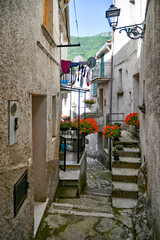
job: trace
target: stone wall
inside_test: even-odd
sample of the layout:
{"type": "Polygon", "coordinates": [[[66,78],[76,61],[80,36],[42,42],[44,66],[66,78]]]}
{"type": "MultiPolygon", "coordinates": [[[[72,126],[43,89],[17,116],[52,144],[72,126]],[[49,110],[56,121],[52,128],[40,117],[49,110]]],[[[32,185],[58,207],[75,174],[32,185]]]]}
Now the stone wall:
{"type": "Polygon", "coordinates": [[[138,174],[138,203],[134,209],[133,210],[133,219],[132,217],[134,231],[135,237],[135,239],[144,240],[144,239],[148,240],[152,240],[154,239],[153,235],[153,231],[150,225],[149,226],[148,217],[149,217],[148,210],[151,206],[151,203],[147,197],[147,189],[148,185],[147,183],[148,175],[147,162],[144,162],[141,166],[141,167],[138,174]]]}
{"type": "MultiPolygon", "coordinates": [[[[59,109],[60,103],[60,58],[59,49],[51,45],[43,34],[42,29],[44,4],[43,0],[14,1],[8,0],[2,0],[0,3],[1,37],[1,54],[2,68],[1,66],[0,99],[1,104],[0,113],[0,151],[1,155],[0,168],[0,188],[1,192],[0,203],[1,207],[0,216],[0,236],[3,240],[8,239],[27,240],[33,238],[34,218],[34,176],[33,141],[32,137],[33,127],[32,118],[33,114],[32,109],[33,100],[34,96],[42,96],[46,97],[46,108],[44,117],[46,126],[44,130],[45,138],[44,151],[45,149],[45,162],[43,171],[45,175],[44,183],[46,186],[43,202],[48,198],[50,203],[54,197],[58,183],[58,173],[59,165],[58,161],[59,147],[59,131],[60,113],[59,109]],[[25,171],[28,170],[28,175],[29,189],[25,200],[15,218],[13,209],[14,203],[13,192],[15,184],[25,171]],[[17,132],[18,138],[17,142],[13,145],[9,147],[9,110],[8,105],[10,100],[18,100],[18,128],[17,132]],[[56,99],[56,104],[55,125],[52,127],[52,113],[53,109],[52,100],[53,95],[56,99]],[[38,40],[50,54],[54,57],[56,61],[52,61],[42,49],[37,45],[38,40]],[[54,136],[52,134],[53,127],[56,128],[54,136]]],[[[57,44],[59,43],[59,26],[58,5],[56,0],[55,0],[54,9],[54,29],[57,33],[52,36],[57,44]]],[[[39,119],[38,124],[41,126],[42,119],[39,119]]],[[[38,171],[42,170],[40,165],[38,171]]]]}
{"type": "Polygon", "coordinates": [[[147,8],[146,13],[146,19],[145,32],[143,41],[142,62],[141,94],[141,105],[145,104],[146,109],[145,113],[141,113],[140,124],[140,135],[142,164],[142,170],[145,164],[147,168],[147,175],[143,176],[140,171],[140,179],[141,183],[138,188],[141,190],[142,182],[143,184],[144,180],[147,185],[142,195],[140,191],[138,208],[140,209],[137,219],[137,225],[141,226],[137,232],[137,239],[151,239],[158,240],[160,235],[160,224],[159,226],[160,218],[160,151],[160,110],[159,106],[160,100],[160,70],[159,66],[160,62],[160,46],[159,42],[160,36],[160,4],[159,0],[151,1],[153,0],[148,0],[147,8]],[[145,232],[146,228],[146,236],[144,236],[141,231],[145,232]]]}

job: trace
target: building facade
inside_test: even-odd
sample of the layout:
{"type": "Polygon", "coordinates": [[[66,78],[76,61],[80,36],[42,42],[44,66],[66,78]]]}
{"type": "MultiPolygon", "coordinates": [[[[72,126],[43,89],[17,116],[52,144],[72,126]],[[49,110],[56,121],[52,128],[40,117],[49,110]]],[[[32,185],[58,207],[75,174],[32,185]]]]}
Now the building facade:
{"type": "Polygon", "coordinates": [[[160,228],[159,224],[160,218],[160,158],[160,110],[159,106],[160,98],[160,71],[159,67],[160,59],[160,46],[159,42],[160,32],[160,18],[159,14],[160,8],[160,2],[157,0],[153,1],[149,0],[147,2],[145,18],[145,29],[143,43],[142,47],[141,62],[142,69],[140,83],[140,106],[143,106],[142,111],[140,115],[140,132],[141,154],[142,165],[139,174],[139,199],[137,207],[135,210],[135,224],[136,228],[139,239],[151,239],[158,240],[160,235],[160,228]],[[140,209],[139,214],[136,215],[138,207],[140,209]]]}
{"type": "Polygon", "coordinates": [[[48,0],[10,1],[10,0],[0,2],[1,34],[1,87],[0,92],[1,106],[0,137],[1,141],[0,182],[1,195],[0,200],[1,209],[0,214],[0,238],[4,239],[32,239],[37,230],[37,217],[36,212],[39,206],[45,209],[48,203],[52,201],[55,195],[59,179],[59,133],[60,111],[60,58],[62,54],[57,46],[68,42],[69,38],[68,1],[48,0]],[[63,5],[66,8],[62,11],[63,5]]]}
{"type": "MultiPolygon", "coordinates": [[[[133,220],[136,238],[141,240],[148,239],[158,240],[160,235],[159,219],[160,215],[160,187],[159,189],[160,183],[159,177],[160,171],[160,151],[160,114],[159,110],[160,92],[159,70],[160,56],[160,47],[159,43],[160,27],[160,19],[159,15],[160,7],[160,2],[157,0],[153,1],[149,0],[140,1],[134,0],[116,1],[115,6],[121,9],[118,27],[143,23],[144,35],[142,39],[132,40],[128,38],[125,31],[119,32],[117,29],[114,33],[114,42],[112,46],[113,56],[113,78],[110,78],[109,83],[110,87],[112,82],[112,123],[116,122],[123,121],[128,114],[132,112],[137,112],[140,120],[139,138],[141,151],[141,165],[138,177],[138,201],[137,205],[133,210],[133,220]]],[[[102,87],[105,94],[104,98],[109,99],[108,108],[103,101],[104,120],[105,120],[107,113],[110,114],[110,104],[111,88],[106,86],[98,84],[98,88],[102,87]]],[[[106,148],[105,143],[101,140],[104,149],[106,148]]],[[[99,98],[99,110],[100,108],[101,101],[99,98]]],[[[104,121],[104,127],[106,122],[104,121]]],[[[106,155],[106,160],[108,156],[106,155]]]]}

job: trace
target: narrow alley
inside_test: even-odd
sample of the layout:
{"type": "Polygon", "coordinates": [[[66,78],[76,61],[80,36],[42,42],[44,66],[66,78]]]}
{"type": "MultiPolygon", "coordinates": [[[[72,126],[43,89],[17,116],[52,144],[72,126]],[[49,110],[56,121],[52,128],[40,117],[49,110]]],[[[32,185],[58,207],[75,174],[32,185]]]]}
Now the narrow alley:
{"type": "Polygon", "coordinates": [[[107,169],[96,159],[91,158],[87,157],[87,181],[86,186],[82,194],[77,198],[56,198],[54,202],[50,206],[47,211],[45,217],[39,230],[37,235],[36,240],[76,240],[119,240],[130,240],[134,239],[133,234],[132,222],[130,217],[133,209],[123,209],[113,208],[111,203],[112,185],[112,177],[111,172],[107,169]]]}
{"type": "Polygon", "coordinates": [[[1,32],[0,43],[1,47],[0,114],[0,240],[160,240],[160,107],[160,0],[92,0],[88,1],[82,0],[0,0],[0,10],[1,32]]]}

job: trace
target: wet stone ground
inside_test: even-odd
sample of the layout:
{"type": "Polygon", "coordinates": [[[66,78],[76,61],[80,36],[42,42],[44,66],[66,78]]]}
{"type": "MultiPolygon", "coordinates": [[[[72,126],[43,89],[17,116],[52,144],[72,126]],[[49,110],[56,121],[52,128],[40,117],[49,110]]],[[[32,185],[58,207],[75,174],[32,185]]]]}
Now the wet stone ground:
{"type": "Polygon", "coordinates": [[[87,183],[83,193],[79,198],[65,199],[56,199],[54,203],[51,204],[47,211],[37,235],[35,240],[132,240],[134,239],[133,235],[132,224],[130,216],[132,211],[131,209],[123,209],[119,210],[111,207],[111,173],[95,159],[87,158],[87,183]]]}

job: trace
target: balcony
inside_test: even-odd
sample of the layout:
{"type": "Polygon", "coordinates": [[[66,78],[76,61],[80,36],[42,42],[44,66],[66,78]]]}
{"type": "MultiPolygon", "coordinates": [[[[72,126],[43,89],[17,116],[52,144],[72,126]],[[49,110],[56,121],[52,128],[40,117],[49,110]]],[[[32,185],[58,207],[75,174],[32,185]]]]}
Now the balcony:
{"type": "Polygon", "coordinates": [[[109,62],[104,62],[104,64],[100,63],[97,63],[95,67],[93,68],[92,73],[91,82],[94,83],[98,84],[101,83],[105,83],[109,81],[111,77],[111,63],[109,62]]]}

